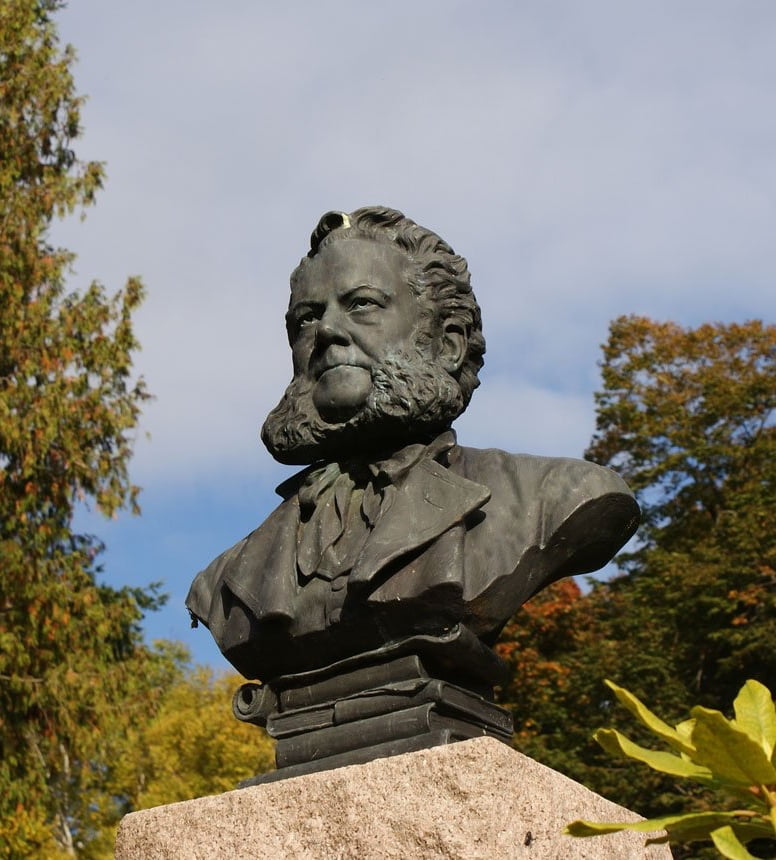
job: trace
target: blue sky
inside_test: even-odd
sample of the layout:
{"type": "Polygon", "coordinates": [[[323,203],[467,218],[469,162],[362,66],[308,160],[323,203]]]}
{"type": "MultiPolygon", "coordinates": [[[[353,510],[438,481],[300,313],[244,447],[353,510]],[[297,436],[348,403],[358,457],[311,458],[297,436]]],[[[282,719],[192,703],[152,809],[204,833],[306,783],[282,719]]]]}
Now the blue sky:
{"type": "Polygon", "coordinates": [[[112,291],[131,274],[141,274],[149,293],[135,325],[142,347],[135,364],[157,398],[144,410],[131,475],[142,487],[143,515],[109,522],[85,512],[78,523],[106,541],[105,579],[115,585],[163,580],[170,604],[146,622],[148,636],[184,640],[199,661],[225,666],[205,629],[190,631],[182,603],[194,573],[259,523],[275,505],[274,488],[290,471],[274,463],[258,441],[258,428],[291,376],[282,320],[290,272],[307,249],[308,236],[322,212],[376,203],[391,205],[444,236],[469,262],[489,344],[483,383],[457,428],[463,444],[579,457],[593,430],[598,355],[612,317],[632,312],[683,323],[774,318],[776,179],[776,6],[769,0],[659,2],[398,0],[390,4],[184,0],[117,2],[76,0],[58,15],[62,38],[77,47],[77,89],[88,96],[78,156],[106,161],[109,182],[84,222],[74,218],[54,228],[54,241],[78,253],[72,288],[100,279],[112,291]]]}

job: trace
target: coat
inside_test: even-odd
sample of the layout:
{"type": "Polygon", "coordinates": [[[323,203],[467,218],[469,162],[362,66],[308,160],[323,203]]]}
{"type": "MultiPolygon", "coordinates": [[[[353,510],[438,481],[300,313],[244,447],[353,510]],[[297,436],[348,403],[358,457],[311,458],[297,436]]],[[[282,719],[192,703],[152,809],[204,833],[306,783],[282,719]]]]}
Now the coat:
{"type": "Polygon", "coordinates": [[[191,614],[207,626],[224,654],[244,676],[265,679],[321,666],[408,636],[449,629],[459,623],[490,645],[514,611],[540,589],[561,577],[594,571],[605,565],[633,534],[639,521],[639,509],[627,485],[613,471],[589,462],[466,448],[453,444],[442,460],[422,458],[398,481],[392,505],[379,516],[352,570],[332,582],[316,577],[302,582],[295,560],[301,509],[294,482],[287,482],[286,498],[257,529],[218,557],[195,578],[186,602],[191,614]]]}

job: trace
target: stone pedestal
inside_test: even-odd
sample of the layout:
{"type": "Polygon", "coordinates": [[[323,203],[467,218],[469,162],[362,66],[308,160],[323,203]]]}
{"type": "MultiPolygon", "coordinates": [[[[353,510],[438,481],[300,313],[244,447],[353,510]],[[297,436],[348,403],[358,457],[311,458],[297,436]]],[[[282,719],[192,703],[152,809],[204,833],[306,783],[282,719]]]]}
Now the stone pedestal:
{"type": "Polygon", "coordinates": [[[156,808],[130,814],[121,822],[116,845],[116,860],[232,860],[236,858],[321,858],[365,858],[492,860],[499,858],[530,858],[534,860],[627,860],[631,858],[671,858],[668,846],[644,846],[646,835],[626,833],[581,840],[561,835],[562,826],[576,818],[614,821],[639,819],[633,813],[593,793],[577,783],[488,737],[459,743],[156,808]]]}

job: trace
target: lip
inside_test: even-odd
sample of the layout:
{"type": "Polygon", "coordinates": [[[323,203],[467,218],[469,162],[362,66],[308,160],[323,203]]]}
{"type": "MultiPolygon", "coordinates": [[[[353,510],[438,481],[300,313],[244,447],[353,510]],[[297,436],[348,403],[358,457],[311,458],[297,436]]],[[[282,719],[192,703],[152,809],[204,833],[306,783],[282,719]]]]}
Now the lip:
{"type": "Polygon", "coordinates": [[[369,370],[364,365],[348,362],[339,362],[335,363],[328,363],[324,365],[315,372],[315,379],[321,379],[324,375],[330,371],[343,368],[355,368],[369,370]]]}

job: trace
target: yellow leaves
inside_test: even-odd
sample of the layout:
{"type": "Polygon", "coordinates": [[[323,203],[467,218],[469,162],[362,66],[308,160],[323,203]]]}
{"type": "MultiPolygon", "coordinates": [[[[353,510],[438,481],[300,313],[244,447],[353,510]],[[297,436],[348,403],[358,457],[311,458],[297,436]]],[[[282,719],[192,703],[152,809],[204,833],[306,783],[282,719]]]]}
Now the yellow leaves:
{"type": "Polygon", "coordinates": [[[768,759],[773,761],[776,744],[776,709],[768,689],[762,684],[754,680],[749,680],[744,684],[734,702],[735,726],[746,733],[752,740],[760,746],[768,759]]]}
{"type": "Polygon", "coordinates": [[[642,723],[680,755],[645,748],[631,742],[617,731],[600,729],[594,737],[608,752],[632,758],[660,772],[723,787],[734,796],[748,798],[753,809],[741,809],[730,812],[690,812],[633,823],[601,823],[577,820],[568,825],[565,832],[570,835],[584,837],[616,832],[624,829],[646,832],[665,830],[671,839],[680,842],[711,840],[726,858],[752,858],[743,845],[751,839],[776,837],[776,768],[772,760],[776,737],[776,709],[769,690],[757,681],[747,680],[733,703],[737,719],[729,721],[718,711],[701,707],[691,708],[692,718],[673,728],[657,717],[632,694],[607,681],[619,699],[642,723]]]}
{"type": "Polygon", "coordinates": [[[136,786],[133,799],[137,809],[233,789],[240,780],[272,768],[274,764],[274,746],[264,732],[236,720],[230,711],[231,694],[242,679],[235,675],[215,679],[208,670],[199,669],[180,680],[167,694],[155,718],[139,731],[127,748],[120,765],[122,778],[136,786]]]}
{"type": "Polygon", "coordinates": [[[15,804],[13,814],[0,818],[0,851],[4,857],[19,858],[34,856],[49,858],[57,856],[57,850],[44,814],[35,802],[37,798],[33,794],[26,803],[19,802],[15,804]]]}
{"type": "Polygon", "coordinates": [[[614,693],[620,703],[647,728],[677,751],[690,754],[694,751],[692,745],[687,740],[690,727],[688,723],[682,724],[682,728],[670,726],[652,712],[634,695],[627,690],[619,686],[610,680],[605,680],[606,684],[614,693]]]}

